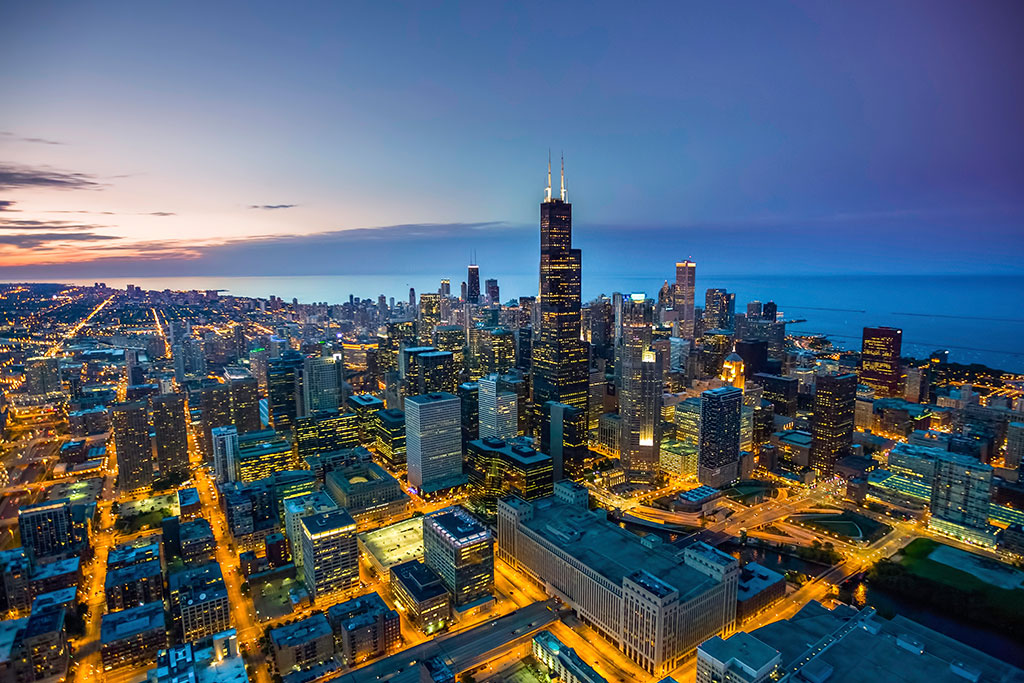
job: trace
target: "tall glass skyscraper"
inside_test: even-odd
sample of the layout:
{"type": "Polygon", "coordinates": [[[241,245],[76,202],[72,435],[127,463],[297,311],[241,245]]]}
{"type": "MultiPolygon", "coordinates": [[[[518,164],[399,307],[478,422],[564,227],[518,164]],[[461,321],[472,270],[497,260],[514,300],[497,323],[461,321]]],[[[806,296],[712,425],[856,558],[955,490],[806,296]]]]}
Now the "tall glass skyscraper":
{"type": "Polygon", "coordinates": [[[716,487],[722,487],[729,484],[737,478],[740,454],[741,426],[742,390],[732,387],[724,387],[716,389],[704,391],[701,396],[698,467],[698,478],[701,483],[716,487]]]}
{"type": "Polygon", "coordinates": [[[468,267],[466,301],[477,306],[480,302],[480,289],[479,266],[471,263],[468,267]]]}
{"type": "Polygon", "coordinates": [[[902,342],[902,330],[890,327],[865,327],[863,331],[859,378],[860,382],[873,388],[877,398],[902,397],[902,375],[900,362],[902,342]]]}
{"type": "Polygon", "coordinates": [[[561,197],[552,197],[549,163],[546,196],[541,205],[540,230],[539,331],[532,351],[534,427],[542,423],[540,412],[546,402],[553,401],[586,410],[588,397],[588,366],[587,349],[581,338],[581,251],[572,247],[572,227],[571,204],[567,202],[563,163],[561,197]]]}
{"type": "Polygon", "coordinates": [[[676,263],[676,280],[672,291],[673,301],[673,307],[676,313],[676,318],[680,324],[680,334],[684,339],[694,340],[695,277],[696,264],[688,259],[684,261],[676,263]]]}

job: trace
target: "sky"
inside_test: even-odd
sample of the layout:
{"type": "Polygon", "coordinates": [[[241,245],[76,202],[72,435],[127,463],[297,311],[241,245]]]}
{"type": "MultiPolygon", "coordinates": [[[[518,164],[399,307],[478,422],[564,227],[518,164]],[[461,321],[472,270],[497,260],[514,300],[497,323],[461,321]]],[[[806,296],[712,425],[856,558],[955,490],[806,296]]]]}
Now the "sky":
{"type": "Polygon", "coordinates": [[[671,274],[671,264],[688,256],[719,273],[1021,273],[1024,235],[1024,4],[1019,1],[509,3],[231,2],[95,2],[0,3],[0,280],[72,277],[425,273],[462,269],[473,251],[484,269],[529,273],[537,270],[537,223],[549,150],[557,167],[563,154],[584,267],[671,274]]]}

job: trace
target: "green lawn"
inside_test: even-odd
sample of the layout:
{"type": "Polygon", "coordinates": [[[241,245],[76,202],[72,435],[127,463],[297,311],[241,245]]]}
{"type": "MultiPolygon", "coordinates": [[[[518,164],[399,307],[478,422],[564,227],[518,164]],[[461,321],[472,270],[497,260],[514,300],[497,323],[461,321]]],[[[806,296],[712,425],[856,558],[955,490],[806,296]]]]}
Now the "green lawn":
{"type": "Polygon", "coordinates": [[[819,530],[837,535],[847,540],[861,540],[869,542],[876,540],[887,533],[892,528],[887,525],[875,521],[867,517],[845,509],[842,513],[833,515],[825,514],[818,515],[812,514],[794,515],[791,520],[819,530]]]}

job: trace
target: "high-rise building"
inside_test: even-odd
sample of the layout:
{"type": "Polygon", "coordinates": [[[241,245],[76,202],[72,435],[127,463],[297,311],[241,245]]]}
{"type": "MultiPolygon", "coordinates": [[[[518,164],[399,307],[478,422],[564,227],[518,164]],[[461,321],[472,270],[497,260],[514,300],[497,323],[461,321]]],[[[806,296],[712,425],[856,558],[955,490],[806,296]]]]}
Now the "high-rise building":
{"type": "Polygon", "coordinates": [[[50,559],[58,559],[73,552],[76,546],[76,538],[70,502],[67,498],[39,503],[20,508],[18,512],[18,524],[22,545],[33,560],[40,562],[50,559]]]}
{"type": "Polygon", "coordinates": [[[778,318],[777,304],[773,301],[768,301],[763,305],[761,315],[762,319],[773,322],[778,318]]]}
{"type": "Polygon", "coordinates": [[[340,359],[332,356],[305,357],[301,378],[302,396],[302,417],[318,412],[335,412],[342,406],[341,388],[343,384],[343,379],[342,375],[344,366],[340,359]]]}
{"type": "Polygon", "coordinates": [[[694,340],[695,276],[696,264],[688,259],[684,261],[676,263],[676,277],[672,292],[673,300],[673,307],[676,313],[676,319],[680,324],[680,336],[689,340],[694,340]]]}
{"type": "Polygon", "coordinates": [[[1006,448],[1004,462],[1006,468],[1012,470],[1017,470],[1021,469],[1024,462],[1024,421],[1015,421],[1007,423],[1007,435],[1006,448]]]}
{"type": "Polygon", "coordinates": [[[848,454],[852,443],[855,420],[855,413],[857,386],[857,376],[851,373],[819,375],[815,382],[814,411],[812,421],[811,467],[819,478],[826,478],[832,475],[836,461],[848,454]]]}
{"type": "Polygon", "coordinates": [[[211,432],[213,469],[215,481],[219,483],[230,481],[235,481],[237,477],[236,466],[239,448],[237,428],[233,425],[214,428],[211,432]]]}
{"type": "Polygon", "coordinates": [[[430,513],[423,518],[424,563],[438,574],[452,598],[452,605],[457,609],[465,609],[484,603],[492,598],[494,582],[494,540],[490,530],[459,505],[430,513]]]}
{"type": "Polygon", "coordinates": [[[481,368],[484,374],[496,373],[503,374],[509,372],[516,364],[516,341],[514,332],[499,327],[481,330],[481,349],[482,353],[481,368]]]}
{"type": "Polygon", "coordinates": [[[511,392],[499,390],[499,376],[495,373],[482,378],[478,381],[479,393],[479,435],[481,439],[490,438],[502,440],[511,439],[517,435],[517,395],[511,392]]]}
{"type": "Polygon", "coordinates": [[[62,383],[59,362],[59,358],[40,356],[27,359],[25,363],[25,389],[28,394],[35,395],[43,395],[60,392],[62,388],[62,383]]]}
{"type": "Polygon", "coordinates": [[[487,298],[491,304],[500,304],[500,291],[497,279],[487,279],[485,282],[485,289],[487,298]]]}
{"type": "Polygon", "coordinates": [[[291,547],[292,561],[296,567],[301,567],[303,563],[303,554],[301,520],[305,517],[333,510],[339,507],[336,502],[326,493],[321,490],[290,497],[283,501],[284,513],[284,525],[285,535],[291,547]]]}
{"type": "Polygon", "coordinates": [[[375,424],[376,434],[375,440],[377,453],[391,469],[405,469],[407,460],[405,415],[403,411],[395,409],[378,410],[375,424]]]}
{"type": "Polygon", "coordinates": [[[185,397],[183,393],[172,393],[154,396],[151,400],[152,418],[157,464],[161,476],[165,477],[172,474],[185,474],[189,468],[188,441],[185,408],[185,397]]]}
{"type": "Polygon", "coordinates": [[[112,409],[112,425],[118,472],[118,486],[121,491],[128,492],[149,487],[153,482],[152,448],[146,402],[141,401],[116,404],[112,409]]]}
{"type": "Polygon", "coordinates": [[[704,311],[703,316],[704,329],[722,329],[733,330],[735,326],[735,294],[722,289],[711,288],[706,290],[704,311]]]}
{"type": "Polygon", "coordinates": [[[567,200],[563,165],[561,197],[552,198],[550,167],[549,163],[546,196],[541,206],[540,231],[540,308],[539,330],[532,350],[534,426],[540,425],[540,409],[549,400],[586,410],[588,397],[588,353],[581,336],[581,251],[572,247],[572,206],[567,200]]]}
{"type": "Polygon", "coordinates": [[[743,399],[743,391],[733,387],[722,388],[704,391],[701,396],[701,405],[698,462],[698,480],[703,484],[718,488],[729,484],[738,477],[738,466],[740,455],[741,412],[743,399]]]}
{"type": "Polygon", "coordinates": [[[734,352],[726,356],[723,362],[721,378],[723,382],[731,386],[742,389],[744,388],[745,380],[745,368],[743,358],[738,354],[734,352]]]}
{"type": "Polygon", "coordinates": [[[621,437],[620,456],[627,477],[630,481],[650,483],[654,481],[659,471],[661,407],[663,390],[663,370],[662,359],[657,351],[649,348],[641,349],[626,344],[623,353],[622,386],[620,394],[621,437]]]}
{"type": "Polygon", "coordinates": [[[341,508],[304,517],[300,521],[304,581],[312,599],[319,601],[357,587],[359,583],[358,550],[356,535],[356,524],[347,511],[341,508]]]}
{"type": "Polygon", "coordinates": [[[302,355],[293,351],[286,351],[282,356],[268,361],[268,406],[271,423],[276,431],[285,431],[291,428],[299,412],[298,404],[302,396],[302,374],[305,360],[302,355]]]}
{"type": "Polygon", "coordinates": [[[300,460],[318,453],[328,453],[360,445],[358,414],[353,413],[327,412],[316,412],[295,420],[294,430],[297,455],[300,460]]]}
{"type": "Polygon", "coordinates": [[[418,323],[417,321],[419,343],[425,346],[433,343],[434,332],[441,321],[441,296],[436,293],[426,292],[420,295],[418,323]]]}
{"type": "Polygon", "coordinates": [[[973,457],[949,452],[938,452],[935,463],[935,472],[931,491],[929,527],[946,534],[990,546],[994,544],[994,529],[989,524],[993,468],[973,457]]]}
{"type": "Polygon", "coordinates": [[[259,382],[255,376],[248,376],[231,377],[228,382],[231,395],[231,421],[237,428],[239,433],[245,433],[259,431],[263,428],[260,416],[260,403],[259,382]]]}
{"type": "Polygon", "coordinates": [[[199,444],[205,459],[208,463],[212,456],[212,429],[232,424],[231,393],[229,385],[212,380],[207,380],[192,394],[191,405],[199,404],[201,417],[201,434],[199,444]]]}
{"type": "Polygon", "coordinates": [[[466,301],[471,304],[475,305],[479,305],[480,301],[480,289],[479,266],[475,264],[470,264],[468,268],[466,301]]]}
{"type": "Polygon", "coordinates": [[[454,368],[460,376],[465,370],[466,329],[460,325],[442,325],[435,328],[434,333],[433,345],[438,351],[452,352],[454,368]]]}
{"type": "Polygon", "coordinates": [[[508,440],[492,438],[484,438],[468,443],[466,462],[472,498],[476,507],[492,515],[496,512],[497,500],[506,495],[515,495],[526,500],[533,500],[551,495],[553,484],[551,457],[534,449],[524,437],[508,440]]]}
{"type": "Polygon", "coordinates": [[[799,383],[798,378],[760,373],[756,373],[751,380],[763,388],[763,399],[773,404],[775,414],[795,417],[798,405],[799,383]]]}
{"type": "Polygon", "coordinates": [[[734,346],[735,353],[742,359],[745,379],[749,379],[756,374],[764,372],[767,368],[768,354],[768,341],[759,339],[737,339],[734,346]]]}
{"type": "Polygon", "coordinates": [[[563,404],[549,402],[543,408],[543,419],[541,431],[540,451],[551,456],[553,471],[553,482],[565,478],[580,482],[589,463],[590,455],[588,444],[589,424],[587,411],[563,404]]]}
{"type": "Polygon", "coordinates": [[[567,604],[620,648],[622,652],[652,675],[663,676],[680,665],[704,639],[720,634],[727,635],[734,630],[740,568],[735,559],[703,542],[694,543],[678,554],[649,543],[609,521],[602,511],[590,512],[587,506],[587,490],[582,486],[565,481],[556,483],[554,496],[533,502],[510,497],[498,501],[498,557],[540,582],[550,586],[567,604]]]}
{"type": "Polygon", "coordinates": [[[864,327],[859,372],[859,382],[874,389],[877,398],[899,397],[903,395],[901,364],[902,330],[890,327],[864,327]]]}
{"type": "Polygon", "coordinates": [[[408,482],[422,493],[430,493],[464,483],[462,471],[461,412],[460,400],[457,396],[447,393],[433,393],[407,397],[405,403],[408,482]]]}

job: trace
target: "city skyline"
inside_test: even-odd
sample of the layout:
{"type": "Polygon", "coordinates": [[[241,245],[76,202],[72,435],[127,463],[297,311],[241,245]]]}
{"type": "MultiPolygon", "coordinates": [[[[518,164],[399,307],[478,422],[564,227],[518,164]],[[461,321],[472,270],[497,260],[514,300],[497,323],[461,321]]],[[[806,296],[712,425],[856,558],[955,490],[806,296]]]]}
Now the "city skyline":
{"type": "MultiPolygon", "coordinates": [[[[663,22],[598,10],[443,8],[436,11],[354,8],[342,24],[336,8],[315,5],[284,15],[269,6],[216,7],[195,25],[185,8],[138,8],[124,15],[107,6],[65,4],[56,14],[28,5],[3,9],[0,56],[22,67],[0,77],[9,102],[0,118],[0,228],[0,271],[10,279],[113,276],[382,273],[379,255],[386,248],[392,270],[464,267],[473,249],[488,268],[534,225],[526,197],[536,196],[548,148],[566,153],[577,211],[578,242],[595,268],[608,268],[625,247],[630,261],[694,258],[712,272],[1014,273],[1021,248],[1022,103],[1015,87],[1023,64],[1010,27],[1020,23],[1018,4],[927,3],[886,9],[885,22],[876,22],[879,6],[748,5],[745,22],[732,22],[720,8],[662,8],[663,22]],[[776,238],[752,250],[722,248],[725,243],[758,241],[766,233],[776,238]],[[824,242],[855,240],[858,253],[829,249],[824,242]],[[553,26],[572,26],[554,43],[553,26]],[[896,257],[911,248],[917,258],[896,257]]],[[[509,262],[511,272],[530,272],[528,260],[509,262]]]]}

